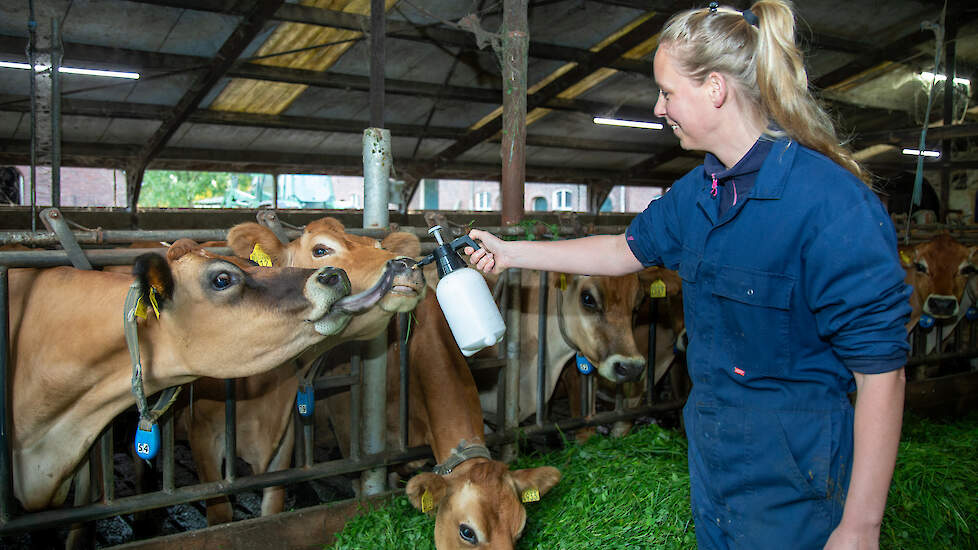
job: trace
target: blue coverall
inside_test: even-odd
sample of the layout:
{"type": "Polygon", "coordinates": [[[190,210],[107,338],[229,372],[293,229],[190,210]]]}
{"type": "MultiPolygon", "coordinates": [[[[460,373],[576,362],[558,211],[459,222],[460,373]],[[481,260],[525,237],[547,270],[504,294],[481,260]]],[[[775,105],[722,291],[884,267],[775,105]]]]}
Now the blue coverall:
{"type": "Polygon", "coordinates": [[[904,325],[910,315],[909,289],[898,259],[895,230],[880,200],[857,178],[821,154],[785,139],[772,145],[749,192],[720,215],[712,176],[700,166],[690,172],[634,219],[625,236],[636,258],[645,266],[662,265],[679,272],[682,282],[688,343],[687,362],[693,386],[683,414],[688,438],[692,506],[698,544],[700,549],[820,549],[841,518],[853,461],[853,409],[846,395],[855,389],[853,372],[872,374],[901,369],[909,351],[904,325]]]}

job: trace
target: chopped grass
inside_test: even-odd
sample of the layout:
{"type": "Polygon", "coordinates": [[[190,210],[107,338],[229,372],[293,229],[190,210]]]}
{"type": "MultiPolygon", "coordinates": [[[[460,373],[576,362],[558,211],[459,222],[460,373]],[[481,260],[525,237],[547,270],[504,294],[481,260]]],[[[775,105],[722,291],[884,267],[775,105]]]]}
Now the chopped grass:
{"type": "MultiPolygon", "coordinates": [[[[512,468],[524,468],[548,465],[556,466],[562,471],[562,481],[537,503],[527,504],[528,518],[524,535],[516,546],[521,549],[641,548],[690,549],[697,547],[690,510],[685,438],[679,433],[648,424],[621,439],[596,436],[583,445],[569,444],[562,450],[519,458],[512,468]]],[[[978,413],[963,420],[943,424],[907,415],[897,464],[881,535],[881,549],[978,549],[978,413]]],[[[332,550],[371,548],[418,550],[434,549],[433,536],[434,519],[415,510],[403,495],[392,498],[390,503],[352,519],[338,536],[332,550]]]]}

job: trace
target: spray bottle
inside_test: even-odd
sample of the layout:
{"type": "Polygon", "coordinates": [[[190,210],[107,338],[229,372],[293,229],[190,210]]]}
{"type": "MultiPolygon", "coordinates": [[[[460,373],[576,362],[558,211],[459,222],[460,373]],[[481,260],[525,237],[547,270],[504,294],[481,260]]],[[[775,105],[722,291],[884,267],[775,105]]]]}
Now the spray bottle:
{"type": "Polygon", "coordinates": [[[464,356],[470,356],[482,349],[495,344],[501,340],[505,330],[505,325],[484,278],[477,270],[467,267],[465,262],[456,251],[466,245],[476,249],[481,247],[467,235],[458,238],[447,244],[443,241],[441,226],[434,226],[428,230],[435,238],[438,244],[433,253],[418,263],[419,267],[435,261],[439,277],[436,289],[436,296],[457,343],[464,356]]]}

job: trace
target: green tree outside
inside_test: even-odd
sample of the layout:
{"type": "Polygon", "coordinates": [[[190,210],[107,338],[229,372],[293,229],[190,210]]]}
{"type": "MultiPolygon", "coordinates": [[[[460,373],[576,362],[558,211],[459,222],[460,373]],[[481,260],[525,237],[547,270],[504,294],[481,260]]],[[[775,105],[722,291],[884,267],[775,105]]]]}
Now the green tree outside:
{"type": "Polygon", "coordinates": [[[224,172],[170,171],[148,170],[144,174],[140,196],[139,207],[185,207],[204,206],[221,207],[246,206],[239,200],[242,193],[250,193],[263,174],[235,174],[224,172]],[[236,179],[236,191],[232,188],[236,179]]]}

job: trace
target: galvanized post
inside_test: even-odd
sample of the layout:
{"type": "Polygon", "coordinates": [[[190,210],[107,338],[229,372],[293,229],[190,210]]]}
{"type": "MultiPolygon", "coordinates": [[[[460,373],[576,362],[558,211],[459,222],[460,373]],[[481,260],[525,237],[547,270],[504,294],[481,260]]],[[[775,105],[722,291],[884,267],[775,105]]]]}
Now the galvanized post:
{"type": "Polygon", "coordinates": [[[60,181],[61,155],[61,83],[60,72],[63,50],[58,17],[51,17],[52,34],[51,39],[51,127],[51,196],[52,206],[56,208],[60,207],[61,192],[60,181]]]}
{"type": "Polygon", "coordinates": [[[233,379],[225,379],[225,386],[226,397],[225,404],[225,479],[232,482],[236,477],[235,463],[236,457],[236,381],[233,379]]]}
{"type": "MultiPolygon", "coordinates": [[[[546,374],[547,358],[546,354],[547,334],[547,304],[549,292],[548,277],[548,271],[540,270],[539,275],[538,328],[538,351],[537,374],[537,401],[536,422],[538,426],[542,426],[544,422],[546,399],[546,389],[547,385],[546,374]]],[[[557,311],[556,316],[561,315],[561,311],[557,311]]]]}
{"type": "Polygon", "coordinates": [[[409,435],[408,431],[409,423],[409,392],[410,388],[409,373],[409,362],[408,325],[411,313],[399,313],[397,321],[398,331],[398,341],[400,376],[399,421],[399,449],[402,453],[408,447],[409,435]]]}
{"type": "Polygon", "coordinates": [[[161,420],[161,429],[163,454],[162,458],[163,474],[163,491],[171,494],[175,487],[174,460],[174,418],[173,409],[170,409],[161,420]]]}
{"type": "Polygon", "coordinates": [[[8,336],[9,332],[8,267],[0,265],[0,522],[6,522],[11,518],[12,495],[12,483],[11,472],[12,466],[10,450],[10,433],[9,428],[11,415],[8,413],[11,402],[9,398],[9,379],[8,375],[9,361],[9,348],[8,336]]]}
{"type": "MultiPolygon", "coordinates": [[[[508,269],[507,274],[511,299],[507,313],[507,323],[506,344],[507,362],[504,368],[505,396],[504,430],[508,432],[517,428],[519,420],[519,395],[520,349],[521,291],[521,269],[508,269]]],[[[510,462],[516,458],[517,447],[514,443],[502,446],[501,461],[510,462]]]]}
{"type": "Polygon", "coordinates": [[[501,223],[503,227],[520,223],[524,210],[525,153],[527,96],[527,64],[529,39],[528,10],[527,0],[504,0],[501,62],[502,68],[503,112],[501,148],[502,164],[502,177],[501,188],[502,200],[501,223]]]}
{"type": "Polygon", "coordinates": [[[654,387],[655,387],[654,370],[657,351],[656,341],[657,333],[656,323],[658,304],[658,299],[650,297],[650,321],[648,333],[648,350],[646,370],[646,391],[647,395],[646,400],[647,404],[651,404],[655,402],[654,387]]]}
{"type": "Polygon", "coordinates": [[[99,439],[99,446],[102,486],[103,501],[110,504],[114,499],[114,479],[113,456],[113,437],[114,431],[111,422],[105,429],[99,439]]]}
{"type": "MultiPolygon", "coordinates": [[[[382,453],[386,447],[387,331],[363,346],[363,449],[366,454],[382,453]]],[[[364,131],[363,140],[364,187],[364,229],[386,228],[389,224],[388,198],[389,194],[389,178],[392,161],[390,145],[390,130],[378,128],[369,128],[364,131]]],[[[381,493],[386,490],[386,468],[382,466],[364,472],[362,476],[362,494],[367,496],[381,493]]]]}

